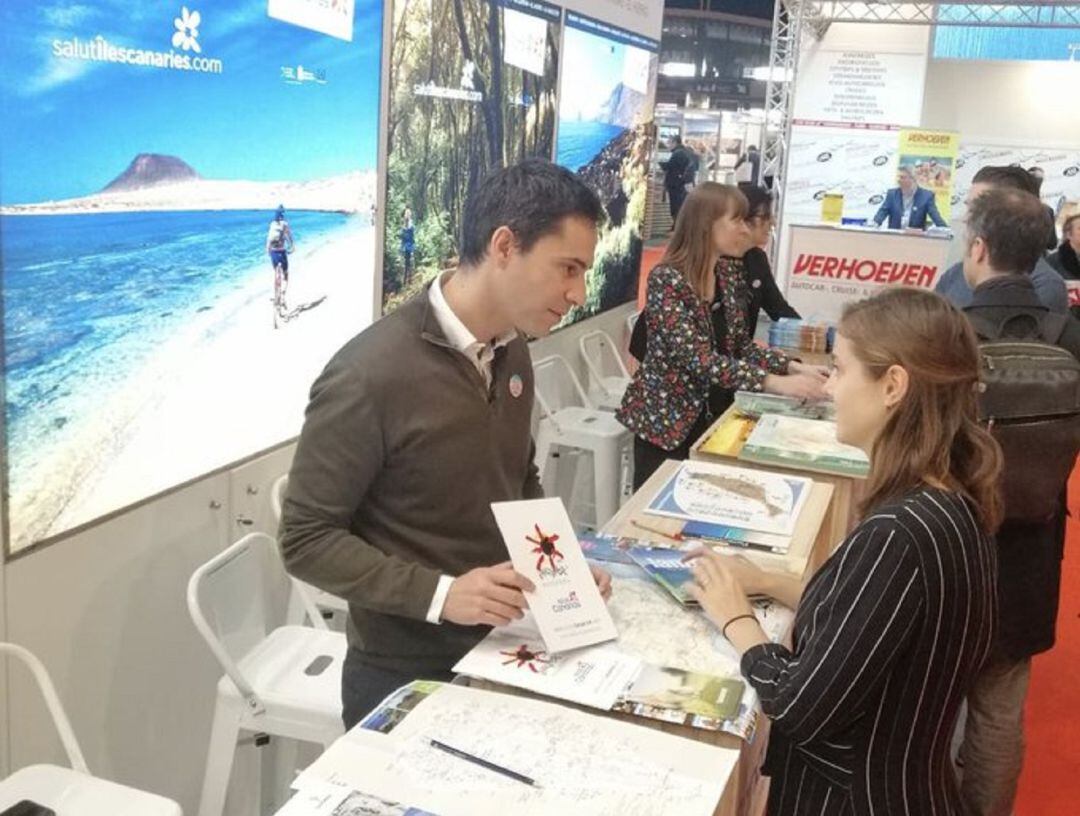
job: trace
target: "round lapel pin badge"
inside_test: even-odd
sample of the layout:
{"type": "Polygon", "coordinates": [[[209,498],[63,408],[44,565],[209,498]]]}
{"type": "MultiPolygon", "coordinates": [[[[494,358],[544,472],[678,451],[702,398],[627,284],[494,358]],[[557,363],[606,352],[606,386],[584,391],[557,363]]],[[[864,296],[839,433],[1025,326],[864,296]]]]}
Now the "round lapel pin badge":
{"type": "Polygon", "coordinates": [[[523,393],[524,389],[523,381],[520,375],[514,373],[509,380],[509,391],[513,398],[520,398],[523,393]]]}

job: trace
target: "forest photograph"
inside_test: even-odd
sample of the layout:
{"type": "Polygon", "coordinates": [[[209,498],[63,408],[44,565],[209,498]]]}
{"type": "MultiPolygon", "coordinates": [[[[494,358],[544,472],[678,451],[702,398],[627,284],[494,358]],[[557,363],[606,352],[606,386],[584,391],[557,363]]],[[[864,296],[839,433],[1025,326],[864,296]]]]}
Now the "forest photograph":
{"type": "Polygon", "coordinates": [[[531,0],[527,2],[475,0],[399,0],[394,9],[392,46],[389,63],[388,179],[386,197],[383,290],[384,312],[389,312],[422,289],[440,270],[455,267],[463,211],[466,200],[487,173],[529,157],[553,158],[555,126],[560,8],[531,0]]]}

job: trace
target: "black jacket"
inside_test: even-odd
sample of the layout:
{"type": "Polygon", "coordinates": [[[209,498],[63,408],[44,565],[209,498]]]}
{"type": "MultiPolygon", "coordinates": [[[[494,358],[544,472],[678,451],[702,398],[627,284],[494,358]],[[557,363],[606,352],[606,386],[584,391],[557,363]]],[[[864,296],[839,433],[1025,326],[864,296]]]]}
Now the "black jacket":
{"type": "Polygon", "coordinates": [[[694,158],[693,154],[683,145],[679,145],[672,151],[668,161],[659,163],[665,174],[664,183],[666,188],[671,189],[681,187],[691,181],[694,158]]]}
{"type": "MultiPolygon", "coordinates": [[[[1080,259],[1067,239],[1056,250],[1047,257],[1047,262],[1061,275],[1063,279],[1075,281],[1080,280],[1080,259]]],[[[1080,319],[1080,305],[1070,305],[1070,311],[1074,318],[1080,319]]]]}
{"type": "MultiPolygon", "coordinates": [[[[1063,484],[1059,511],[1051,521],[1039,524],[1004,523],[996,535],[999,566],[999,613],[998,644],[1010,658],[1019,659],[1048,650],[1054,645],[1066,520],[1066,486],[1063,484]]],[[[972,304],[964,309],[965,314],[978,314],[998,324],[1010,317],[1030,317],[1027,327],[1034,327],[1048,311],[1040,302],[1028,277],[1019,275],[996,277],[974,288],[972,304]]],[[[1071,318],[1057,344],[1080,359],[1080,323],[1071,318]]],[[[1021,320],[1008,332],[1017,336],[1026,336],[1025,321],[1021,320]]]]}
{"type": "Polygon", "coordinates": [[[1057,233],[1055,223],[1056,219],[1054,209],[1046,205],[1045,210],[1048,217],[1048,237],[1046,249],[1052,251],[1056,249],[1058,245],[1057,233]]]}
{"type": "Polygon", "coordinates": [[[772,274],[767,255],[762,249],[755,247],[747,252],[743,258],[747,279],[750,297],[747,309],[747,325],[751,339],[755,335],[759,312],[763,309],[773,321],[783,318],[800,318],[799,314],[786,300],[780,290],[772,274]]]}

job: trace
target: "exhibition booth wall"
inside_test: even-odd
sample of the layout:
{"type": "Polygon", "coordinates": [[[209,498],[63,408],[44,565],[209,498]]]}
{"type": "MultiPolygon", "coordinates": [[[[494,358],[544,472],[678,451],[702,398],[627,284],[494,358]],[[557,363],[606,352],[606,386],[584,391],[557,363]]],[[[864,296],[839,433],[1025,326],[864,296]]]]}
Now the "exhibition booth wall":
{"type": "MultiPolygon", "coordinates": [[[[835,319],[844,300],[870,293],[877,284],[804,277],[820,248],[791,245],[793,230],[822,222],[822,201],[829,192],[843,194],[843,218],[871,220],[889,189],[896,186],[896,173],[901,155],[901,129],[931,131],[943,146],[955,137],[952,155],[925,156],[925,161],[947,165],[948,198],[938,204],[957,232],[950,244],[914,237],[893,243],[910,251],[874,260],[882,268],[881,281],[908,263],[933,267],[934,276],[907,276],[928,285],[964,252],[960,231],[970,180],[981,166],[992,165],[1041,166],[1047,172],[1041,196],[1056,212],[1063,202],[1080,199],[1080,148],[1074,138],[1080,115],[1060,101],[1064,92],[1080,78],[1080,64],[1062,60],[973,59],[935,58],[933,32],[929,26],[846,22],[833,22],[819,41],[805,33],[794,91],[781,232],[778,236],[776,274],[794,304],[806,316],[835,319]]],[[[874,246],[874,234],[857,236],[838,230],[832,237],[819,239],[836,247],[837,264],[866,257],[865,246],[874,246]]]]}
{"type": "MultiPolygon", "coordinates": [[[[248,531],[272,530],[269,485],[288,468],[311,382],[334,350],[379,315],[384,287],[382,271],[388,137],[377,125],[394,106],[388,96],[394,3],[314,4],[280,0],[164,10],[102,0],[94,3],[2,4],[0,17],[9,51],[27,70],[0,82],[6,137],[0,148],[0,205],[5,367],[3,550],[0,566],[0,640],[16,641],[38,654],[52,674],[93,772],[164,794],[194,813],[201,781],[218,669],[191,624],[183,595],[192,570],[248,531]],[[287,322],[273,327],[266,237],[279,203],[295,237],[287,322]]],[[[601,240],[620,270],[630,269],[644,204],[635,173],[646,163],[662,6],[658,0],[568,0],[553,6],[529,2],[476,6],[455,0],[444,11],[464,14],[490,45],[491,19],[506,58],[504,162],[521,158],[521,141],[559,159],[558,124],[524,104],[550,93],[552,65],[545,51],[543,85],[537,92],[534,57],[504,43],[535,43],[540,19],[545,43],[594,38],[621,57],[591,90],[609,95],[568,115],[564,136],[606,111],[620,118],[581,167],[605,153],[590,178],[609,206],[625,195],[625,209],[601,240]],[[631,148],[615,156],[610,148],[619,139],[631,148]],[[539,120],[551,138],[528,129],[539,120]]],[[[29,676],[0,660],[0,775],[35,762],[62,760],[63,755],[29,676]]],[[[621,340],[638,280],[606,276],[613,266],[597,264],[604,276],[590,278],[590,302],[572,324],[533,344],[533,355],[563,354],[585,379],[577,344],[580,334],[598,327],[621,340]]],[[[410,2],[430,19],[441,0],[410,2]]],[[[492,65],[473,53],[473,74],[492,65]]],[[[449,89],[462,90],[463,64],[449,89]]]]}

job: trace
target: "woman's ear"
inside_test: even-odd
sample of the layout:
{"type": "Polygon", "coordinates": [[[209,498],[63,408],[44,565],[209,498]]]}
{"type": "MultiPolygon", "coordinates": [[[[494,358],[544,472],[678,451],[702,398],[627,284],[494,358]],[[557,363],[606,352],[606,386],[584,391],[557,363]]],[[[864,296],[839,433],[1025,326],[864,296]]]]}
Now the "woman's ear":
{"type": "Polygon", "coordinates": [[[909,375],[904,367],[894,364],[887,370],[882,379],[884,391],[884,400],[886,408],[891,409],[896,407],[906,396],[909,386],[909,375]]]}

